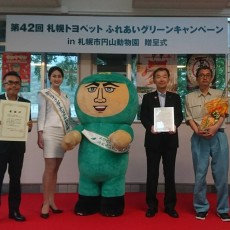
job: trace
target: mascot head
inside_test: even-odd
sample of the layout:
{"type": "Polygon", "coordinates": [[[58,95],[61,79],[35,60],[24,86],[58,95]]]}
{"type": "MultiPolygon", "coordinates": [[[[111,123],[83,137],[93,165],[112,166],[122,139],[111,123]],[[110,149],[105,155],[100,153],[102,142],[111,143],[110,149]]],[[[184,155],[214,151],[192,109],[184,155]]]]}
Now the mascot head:
{"type": "Polygon", "coordinates": [[[80,83],[75,95],[75,109],[80,122],[83,124],[86,123],[96,122],[111,123],[122,123],[131,124],[136,116],[138,105],[138,98],[136,89],[132,82],[124,76],[120,74],[116,73],[97,74],[91,75],[83,79],[80,83]]]}

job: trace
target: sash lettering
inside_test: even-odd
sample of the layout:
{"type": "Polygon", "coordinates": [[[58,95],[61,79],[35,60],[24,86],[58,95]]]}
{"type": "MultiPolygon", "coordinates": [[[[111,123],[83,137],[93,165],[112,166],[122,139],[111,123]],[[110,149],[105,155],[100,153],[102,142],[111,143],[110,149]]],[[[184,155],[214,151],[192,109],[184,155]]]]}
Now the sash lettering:
{"type": "Polygon", "coordinates": [[[112,146],[112,145],[108,138],[99,134],[89,131],[84,129],[82,132],[87,139],[92,143],[101,147],[102,148],[109,150],[116,153],[123,153],[128,152],[129,148],[129,145],[128,147],[121,150],[118,150],[112,146]]]}
{"type": "Polygon", "coordinates": [[[51,101],[56,109],[56,111],[58,114],[62,122],[64,129],[66,133],[70,130],[69,116],[68,114],[65,106],[64,103],[61,98],[60,98],[56,95],[49,89],[45,89],[41,91],[42,94],[51,101]]]}

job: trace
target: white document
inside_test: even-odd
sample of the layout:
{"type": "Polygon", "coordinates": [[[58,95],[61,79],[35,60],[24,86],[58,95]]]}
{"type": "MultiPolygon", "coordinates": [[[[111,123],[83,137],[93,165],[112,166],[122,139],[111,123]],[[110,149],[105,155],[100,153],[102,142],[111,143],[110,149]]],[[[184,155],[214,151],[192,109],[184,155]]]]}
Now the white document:
{"type": "Polygon", "coordinates": [[[1,100],[0,103],[0,140],[13,141],[27,141],[28,133],[28,126],[27,124],[29,120],[30,110],[30,103],[14,101],[6,100],[1,100]]]}
{"type": "Polygon", "coordinates": [[[157,132],[164,132],[175,131],[174,113],[174,107],[161,107],[157,108],[154,108],[154,131],[157,132]]]}

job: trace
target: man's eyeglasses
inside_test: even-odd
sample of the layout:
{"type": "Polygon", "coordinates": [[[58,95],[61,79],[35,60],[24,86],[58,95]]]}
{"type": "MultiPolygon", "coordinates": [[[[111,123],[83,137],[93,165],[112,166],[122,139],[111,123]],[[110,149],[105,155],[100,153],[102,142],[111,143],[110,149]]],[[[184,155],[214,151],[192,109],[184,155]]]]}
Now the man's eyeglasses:
{"type": "Polygon", "coordinates": [[[19,81],[7,81],[9,82],[5,82],[4,85],[8,85],[11,86],[15,85],[16,86],[20,86],[21,84],[21,82],[19,81]]]}
{"type": "Polygon", "coordinates": [[[211,78],[213,76],[210,74],[199,74],[198,77],[203,78],[211,78]]]}

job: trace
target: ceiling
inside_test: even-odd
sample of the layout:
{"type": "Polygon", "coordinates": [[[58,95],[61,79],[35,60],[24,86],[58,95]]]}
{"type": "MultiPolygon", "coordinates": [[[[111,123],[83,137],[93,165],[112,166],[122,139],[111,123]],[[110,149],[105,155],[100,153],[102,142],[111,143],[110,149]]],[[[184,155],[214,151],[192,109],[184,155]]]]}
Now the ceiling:
{"type": "Polygon", "coordinates": [[[0,0],[0,7],[24,7],[43,7],[41,8],[48,7],[60,7],[61,5],[61,0],[0,0]]]}
{"type": "Polygon", "coordinates": [[[54,14],[75,15],[112,15],[141,16],[223,16],[230,17],[230,0],[0,0],[0,19],[5,15],[13,13],[14,14],[46,14],[50,15],[54,14]]]}
{"type": "Polygon", "coordinates": [[[215,9],[222,10],[230,7],[230,0],[132,0],[132,7],[136,9],[215,9]]]}
{"type": "MultiPolygon", "coordinates": [[[[230,7],[230,0],[132,0],[132,8],[137,9],[219,9],[223,9],[222,10],[230,7]]],[[[47,7],[61,7],[63,3],[64,4],[65,4],[65,0],[0,0],[0,7],[19,7],[23,8],[36,7],[46,8],[47,7]]]]}

